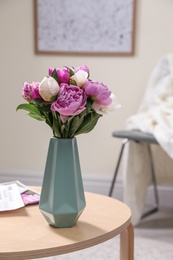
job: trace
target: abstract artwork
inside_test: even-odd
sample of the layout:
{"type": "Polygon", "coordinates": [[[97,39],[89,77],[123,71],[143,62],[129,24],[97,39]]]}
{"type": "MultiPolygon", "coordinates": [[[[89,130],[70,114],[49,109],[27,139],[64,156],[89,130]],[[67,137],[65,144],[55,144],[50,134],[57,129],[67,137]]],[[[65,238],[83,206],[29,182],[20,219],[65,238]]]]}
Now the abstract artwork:
{"type": "Polygon", "coordinates": [[[133,55],[134,49],[135,12],[136,0],[77,0],[34,0],[35,22],[35,47],[36,53],[71,54],[98,54],[133,55]]]}

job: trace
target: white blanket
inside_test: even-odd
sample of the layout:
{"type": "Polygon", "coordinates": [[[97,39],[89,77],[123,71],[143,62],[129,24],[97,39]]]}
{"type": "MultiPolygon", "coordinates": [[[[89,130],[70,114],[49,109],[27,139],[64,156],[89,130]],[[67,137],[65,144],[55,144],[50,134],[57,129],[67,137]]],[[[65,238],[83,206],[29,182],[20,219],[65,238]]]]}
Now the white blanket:
{"type": "MultiPolygon", "coordinates": [[[[152,74],[141,105],[137,114],[130,117],[126,123],[126,130],[138,129],[144,132],[152,133],[162,148],[166,153],[169,156],[173,159],[173,54],[170,54],[165,57],[163,57],[154,70],[152,74]]],[[[132,209],[132,222],[134,225],[138,224],[143,212],[147,188],[151,181],[150,175],[151,176],[148,159],[147,148],[147,144],[138,144],[130,141],[125,150],[123,173],[124,187],[124,202],[132,209]]]]}
{"type": "Polygon", "coordinates": [[[153,134],[160,145],[167,153],[173,160],[173,53],[161,59],[161,60],[156,67],[152,74],[143,100],[140,108],[138,114],[130,117],[127,121],[126,128],[129,129],[138,129],[144,132],[148,132],[153,134]]]}

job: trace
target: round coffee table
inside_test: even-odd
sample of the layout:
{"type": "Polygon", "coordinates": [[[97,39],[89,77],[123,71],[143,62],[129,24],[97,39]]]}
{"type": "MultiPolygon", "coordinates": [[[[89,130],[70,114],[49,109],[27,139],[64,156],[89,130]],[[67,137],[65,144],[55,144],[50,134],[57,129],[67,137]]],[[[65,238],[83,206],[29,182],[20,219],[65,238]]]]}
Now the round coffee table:
{"type": "Polygon", "coordinates": [[[131,223],[131,211],[125,204],[115,199],[106,196],[90,193],[85,193],[86,199],[86,207],[83,212],[78,221],[73,227],[67,228],[55,228],[47,224],[38,207],[38,205],[31,205],[14,211],[4,212],[0,212],[0,258],[1,260],[18,259],[16,260],[25,259],[30,259],[53,256],[72,252],[93,246],[115,237],[116,235],[120,234],[120,259],[123,260],[127,259],[130,260],[134,259],[134,238],[133,227],[131,223]]]}

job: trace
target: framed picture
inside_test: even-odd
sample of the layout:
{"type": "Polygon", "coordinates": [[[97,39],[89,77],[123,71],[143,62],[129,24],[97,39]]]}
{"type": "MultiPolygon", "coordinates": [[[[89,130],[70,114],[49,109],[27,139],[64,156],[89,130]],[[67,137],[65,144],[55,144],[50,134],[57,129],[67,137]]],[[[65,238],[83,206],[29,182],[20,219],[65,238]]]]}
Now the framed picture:
{"type": "Polygon", "coordinates": [[[135,26],[136,0],[72,0],[34,0],[35,28],[35,50],[37,54],[88,54],[92,55],[96,54],[101,55],[134,55],[135,26]]]}

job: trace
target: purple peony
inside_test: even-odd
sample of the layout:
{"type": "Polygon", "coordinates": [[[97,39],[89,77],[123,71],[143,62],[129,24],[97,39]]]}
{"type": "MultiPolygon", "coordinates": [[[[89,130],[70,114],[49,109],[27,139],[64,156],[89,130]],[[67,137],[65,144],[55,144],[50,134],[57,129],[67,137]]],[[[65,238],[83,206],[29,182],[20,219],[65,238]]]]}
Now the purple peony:
{"type": "Polygon", "coordinates": [[[82,70],[88,73],[89,75],[89,68],[85,65],[81,65],[83,66],[80,66],[74,69],[74,71],[75,73],[79,71],[80,70],[82,70]]]}
{"type": "Polygon", "coordinates": [[[26,101],[31,102],[33,99],[40,98],[42,97],[39,95],[38,85],[39,87],[39,82],[33,82],[30,84],[26,82],[25,81],[22,91],[22,96],[26,101]]]}
{"type": "Polygon", "coordinates": [[[60,85],[60,89],[59,94],[57,100],[53,102],[51,106],[51,110],[56,111],[61,115],[61,120],[62,118],[63,124],[68,118],[68,116],[74,116],[80,114],[84,109],[85,111],[86,100],[86,96],[83,90],[78,87],[79,86],[70,85],[63,83],[60,85]]]}
{"type": "Polygon", "coordinates": [[[22,96],[26,101],[30,102],[32,99],[32,87],[29,83],[25,82],[22,90],[22,96]]]}
{"type": "Polygon", "coordinates": [[[39,93],[39,82],[33,82],[32,84],[33,88],[32,93],[32,98],[35,99],[42,98],[39,93]]]}
{"type": "Polygon", "coordinates": [[[49,67],[48,72],[48,76],[51,76],[54,70],[54,68],[53,67],[49,67]]]}
{"type": "Polygon", "coordinates": [[[68,83],[70,78],[70,75],[68,69],[66,68],[61,69],[57,68],[56,71],[59,81],[59,84],[64,83],[68,83]]]}
{"type": "Polygon", "coordinates": [[[102,83],[101,82],[88,80],[85,84],[84,86],[84,90],[87,96],[90,96],[92,100],[96,103],[100,104],[101,105],[107,106],[111,104],[112,100],[110,96],[112,92],[102,83]]]}

